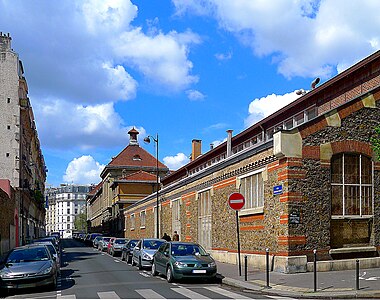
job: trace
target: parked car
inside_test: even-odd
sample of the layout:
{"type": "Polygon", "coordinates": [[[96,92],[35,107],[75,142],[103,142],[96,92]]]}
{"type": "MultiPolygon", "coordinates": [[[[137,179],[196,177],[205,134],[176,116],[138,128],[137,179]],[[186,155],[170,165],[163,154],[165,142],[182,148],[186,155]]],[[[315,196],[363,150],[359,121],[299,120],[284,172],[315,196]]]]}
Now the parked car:
{"type": "Polygon", "coordinates": [[[42,245],[46,245],[50,253],[55,259],[55,260],[57,267],[57,272],[60,273],[61,262],[60,259],[60,255],[55,246],[49,241],[36,241],[32,243],[35,244],[42,245]]]}
{"type": "Polygon", "coordinates": [[[85,240],[85,244],[89,246],[92,246],[93,244],[93,240],[96,238],[94,237],[101,236],[103,235],[99,233],[91,233],[87,235],[85,240]]]}
{"type": "Polygon", "coordinates": [[[165,241],[166,240],[160,239],[156,239],[150,238],[152,239],[143,239],[139,240],[135,247],[134,246],[132,257],[132,265],[137,265],[141,271],[144,267],[151,267],[152,265],[153,256],[154,254],[158,249],[165,241]]]}
{"type": "Polygon", "coordinates": [[[108,244],[110,239],[112,238],[110,237],[103,237],[99,240],[98,245],[98,250],[101,251],[107,251],[108,244]]]}
{"type": "Polygon", "coordinates": [[[109,252],[111,256],[120,255],[121,255],[123,247],[128,241],[128,239],[124,238],[116,238],[113,242],[113,243],[109,252]]]}
{"type": "Polygon", "coordinates": [[[139,240],[137,239],[134,239],[130,240],[123,246],[121,256],[121,260],[126,261],[128,262],[126,263],[131,263],[132,259],[133,249],[135,247],[139,240]]]}
{"type": "Polygon", "coordinates": [[[2,267],[0,270],[0,284],[2,288],[10,289],[23,288],[27,288],[47,285],[54,289],[57,287],[57,266],[54,258],[50,253],[46,245],[34,244],[24,246],[15,248],[11,250],[2,263],[2,267]]]}
{"type": "Polygon", "coordinates": [[[153,257],[152,270],[152,275],[155,276],[159,273],[165,274],[168,282],[172,282],[184,278],[200,278],[211,279],[215,278],[217,271],[217,267],[214,260],[199,244],[187,242],[166,242],[164,245],[163,243],[153,257]]]}
{"type": "Polygon", "coordinates": [[[96,236],[93,241],[93,246],[94,248],[98,248],[98,244],[101,238],[102,240],[103,236],[101,235],[97,236],[96,236]]]}
{"type": "Polygon", "coordinates": [[[51,242],[55,247],[58,253],[59,251],[60,253],[60,245],[56,237],[52,236],[46,236],[48,237],[40,238],[38,239],[33,241],[33,243],[42,242],[51,242]]]}
{"type": "Polygon", "coordinates": [[[107,253],[111,254],[110,253],[110,250],[116,238],[117,237],[112,237],[109,241],[107,245],[107,253]]]}

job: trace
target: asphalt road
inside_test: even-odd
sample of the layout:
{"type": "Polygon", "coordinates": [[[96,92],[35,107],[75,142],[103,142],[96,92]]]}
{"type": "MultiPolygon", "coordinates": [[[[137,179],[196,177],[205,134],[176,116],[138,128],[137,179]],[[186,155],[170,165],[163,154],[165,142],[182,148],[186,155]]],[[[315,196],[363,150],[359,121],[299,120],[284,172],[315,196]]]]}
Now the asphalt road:
{"type": "Polygon", "coordinates": [[[65,240],[61,242],[63,247],[62,254],[62,263],[61,274],[56,291],[46,291],[43,288],[19,290],[7,296],[6,298],[18,298],[53,299],[57,298],[74,299],[97,299],[101,298],[112,299],[189,299],[268,299],[268,297],[258,294],[247,293],[224,286],[218,281],[213,282],[191,281],[172,283],[167,283],[165,276],[152,277],[149,270],[141,271],[134,267],[124,262],[118,257],[112,257],[106,253],[102,253],[90,247],[86,247],[80,242],[73,240],[65,240]]]}

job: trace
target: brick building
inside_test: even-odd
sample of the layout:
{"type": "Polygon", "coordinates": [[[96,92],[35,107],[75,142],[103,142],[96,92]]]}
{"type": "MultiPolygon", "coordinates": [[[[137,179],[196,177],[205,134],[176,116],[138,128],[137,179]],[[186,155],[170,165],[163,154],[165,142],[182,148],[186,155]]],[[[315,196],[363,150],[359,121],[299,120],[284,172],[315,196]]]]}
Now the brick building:
{"type": "MultiPolygon", "coordinates": [[[[235,213],[227,204],[228,196],[235,191],[245,195],[246,204],[239,213],[241,253],[248,256],[249,265],[263,269],[265,261],[265,248],[269,249],[274,270],[289,273],[306,271],[313,257],[313,249],[317,250],[318,259],[332,261],[336,259],[355,257],[370,257],[368,264],[379,264],[380,238],[380,164],[371,147],[370,139],[374,134],[374,128],[380,125],[380,50],[330,80],[311,90],[287,106],[234,136],[230,129],[227,134],[227,141],[199,156],[194,154],[191,162],[162,179],[162,188],[159,192],[160,231],[170,233],[177,229],[181,240],[200,242],[217,260],[237,263],[237,246],[235,213]]],[[[154,236],[156,196],[152,194],[125,209],[125,236],[130,238],[154,236]]],[[[194,140],[195,145],[201,141],[194,140]]]]}

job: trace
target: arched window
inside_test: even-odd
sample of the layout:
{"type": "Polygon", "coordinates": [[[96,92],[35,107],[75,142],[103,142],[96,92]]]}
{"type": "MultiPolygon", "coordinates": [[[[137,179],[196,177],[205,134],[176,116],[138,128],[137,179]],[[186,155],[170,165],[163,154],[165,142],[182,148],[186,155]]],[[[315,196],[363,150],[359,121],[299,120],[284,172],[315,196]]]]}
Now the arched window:
{"type": "Polygon", "coordinates": [[[373,181],[372,162],[370,158],[360,154],[352,154],[342,153],[342,154],[333,155],[331,163],[332,207],[332,216],[367,216],[373,214],[373,181]]]}

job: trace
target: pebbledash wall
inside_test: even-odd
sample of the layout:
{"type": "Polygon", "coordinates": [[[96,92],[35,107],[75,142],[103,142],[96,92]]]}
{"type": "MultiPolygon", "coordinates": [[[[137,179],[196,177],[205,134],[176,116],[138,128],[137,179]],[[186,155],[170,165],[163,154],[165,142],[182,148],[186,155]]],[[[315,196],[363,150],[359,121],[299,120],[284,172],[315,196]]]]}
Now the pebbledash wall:
{"type": "MultiPolygon", "coordinates": [[[[371,147],[370,139],[374,132],[374,128],[380,124],[380,52],[376,53],[292,103],[278,112],[196,159],[163,180],[159,195],[160,203],[160,233],[173,234],[174,229],[179,232],[181,240],[200,242],[219,261],[237,263],[236,215],[226,202],[232,192],[245,193],[242,189],[245,178],[259,174],[258,181],[262,180],[263,189],[258,192],[263,198],[263,205],[239,211],[241,254],[247,255],[249,265],[255,268],[265,268],[265,250],[269,248],[273,270],[286,273],[305,272],[313,258],[313,249],[317,250],[318,260],[332,260],[344,257],[374,257],[375,263],[379,267],[380,237],[380,164],[371,147]],[[238,148],[257,133],[256,128],[263,128],[263,137],[270,131],[269,124],[285,124],[286,120],[298,114],[302,107],[307,108],[311,102],[315,104],[316,115],[309,120],[288,130],[280,128],[271,136],[254,145],[238,148]],[[347,181],[357,179],[358,193],[360,209],[355,203],[355,185],[339,183],[340,174],[347,181]],[[341,188],[346,194],[344,211],[336,202],[337,191],[341,188]],[[350,158],[360,163],[360,167],[350,164],[344,165],[344,158],[348,162],[350,158]],[[218,159],[213,160],[224,148],[227,154],[218,159]],[[274,195],[274,187],[281,187],[280,195],[274,195]],[[235,145],[239,151],[231,153],[235,145]],[[337,185],[331,178],[338,178],[337,185]],[[209,159],[214,163],[203,163],[209,159]],[[367,173],[362,176],[356,172],[367,173]]],[[[154,237],[156,194],[152,194],[125,210],[125,236],[129,238],[154,237]]]]}

